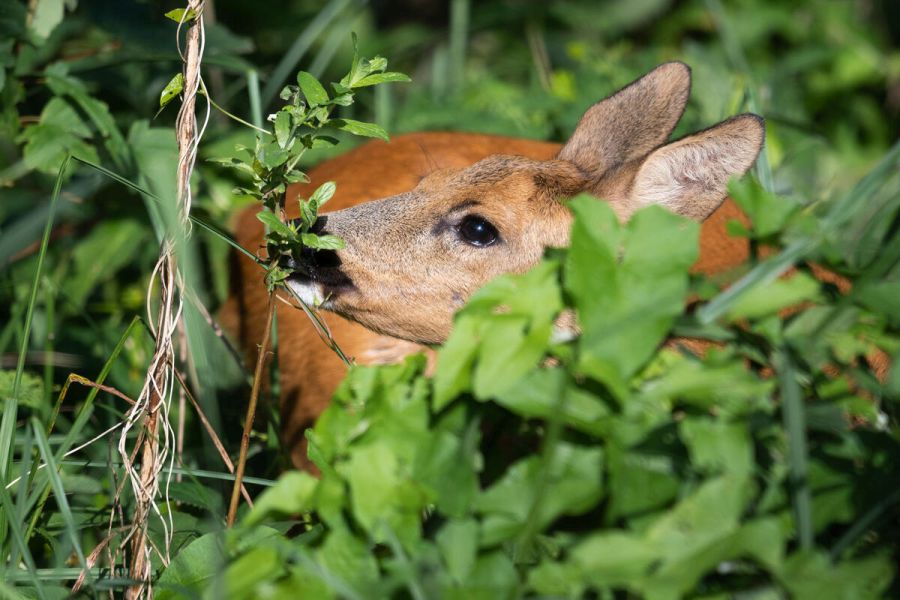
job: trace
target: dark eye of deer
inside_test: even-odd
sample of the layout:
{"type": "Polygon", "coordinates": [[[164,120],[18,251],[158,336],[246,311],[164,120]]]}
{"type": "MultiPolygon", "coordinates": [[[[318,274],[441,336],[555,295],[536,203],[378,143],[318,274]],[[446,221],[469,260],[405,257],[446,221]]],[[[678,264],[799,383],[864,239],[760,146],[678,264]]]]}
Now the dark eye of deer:
{"type": "Polygon", "coordinates": [[[469,244],[480,247],[486,247],[495,243],[499,237],[497,229],[489,222],[480,216],[470,215],[464,218],[458,227],[459,234],[469,244]]]}

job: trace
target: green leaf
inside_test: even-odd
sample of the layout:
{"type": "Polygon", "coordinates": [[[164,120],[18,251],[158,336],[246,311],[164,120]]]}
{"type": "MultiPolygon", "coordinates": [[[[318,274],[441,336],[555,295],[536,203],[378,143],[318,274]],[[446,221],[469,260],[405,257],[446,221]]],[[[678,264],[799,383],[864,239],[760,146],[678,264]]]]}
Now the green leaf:
{"type": "Polygon", "coordinates": [[[31,28],[39,38],[46,39],[64,18],[64,0],[38,0],[31,5],[32,16],[30,23],[31,28]]]}
{"type": "Polygon", "coordinates": [[[350,119],[335,119],[330,122],[330,125],[340,130],[346,131],[355,135],[366,137],[378,138],[389,142],[389,136],[383,128],[373,123],[367,123],[350,119]]]}
{"type": "Polygon", "coordinates": [[[290,113],[282,110],[277,113],[274,124],[275,135],[277,143],[281,148],[285,148],[290,140],[290,137],[292,121],[290,113]]]}
{"type": "Polygon", "coordinates": [[[164,13],[164,16],[177,23],[185,22],[186,23],[196,18],[196,12],[192,9],[177,8],[164,13]]]}
{"type": "Polygon", "coordinates": [[[300,71],[297,76],[297,81],[310,107],[319,106],[328,103],[329,99],[328,93],[318,80],[311,74],[304,71],[300,71]]]}
{"type": "Polygon", "coordinates": [[[160,600],[172,600],[183,597],[184,590],[195,590],[199,591],[207,587],[207,583],[220,571],[224,556],[224,550],[220,533],[210,533],[200,537],[178,552],[156,582],[154,597],[160,600]]]}
{"type": "Polygon", "coordinates": [[[169,81],[160,94],[159,107],[163,108],[182,92],[184,83],[183,73],[179,72],[169,81]]]}
{"type": "Polygon", "coordinates": [[[548,419],[559,417],[564,424],[587,433],[599,434],[606,430],[611,412],[609,407],[598,397],[568,384],[566,370],[559,368],[540,368],[532,370],[511,387],[495,395],[495,401],[516,414],[529,419],[537,418],[548,419]]]}
{"type": "MultiPolygon", "coordinates": [[[[331,531],[322,545],[316,552],[317,562],[334,580],[356,592],[359,598],[379,597],[376,593],[379,575],[378,563],[369,547],[344,528],[339,528],[331,531]]],[[[332,587],[336,587],[332,581],[332,587]]]]}
{"type": "MultiPolygon", "coordinates": [[[[44,390],[43,381],[38,377],[27,372],[23,372],[20,381],[18,391],[18,404],[21,406],[26,406],[33,409],[49,409],[44,402],[44,390]]],[[[7,398],[12,396],[15,378],[15,370],[0,370],[0,412],[2,412],[2,405],[5,404],[7,398]]]]}
{"type": "Polygon", "coordinates": [[[336,184],[332,181],[328,181],[319,186],[315,191],[310,198],[310,202],[315,202],[316,206],[320,208],[326,204],[334,195],[336,188],[336,184]]]}
{"type": "Polygon", "coordinates": [[[386,72],[382,73],[377,73],[366,76],[353,84],[352,87],[357,88],[380,84],[387,82],[410,82],[411,80],[407,75],[397,72],[386,72]]]}
{"type": "Polygon", "coordinates": [[[94,162],[100,162],[95,147],[85,141],[91,137],[91,131],[73,108],[62,98],[54,97],[44,106],[39,123],[25,128],[18,141],[25,142],[24,159],[27,167],[46,173],[55,173],[66,156],[70,154],[79,156],[94,162]]]}
{"type": "Polygon", "coordinates": [[[560,516],[580,514],[591,508],[601,495],[602,451],[600,447],[583,447],[559,441],[553,450],[548,463],[536,456],[520,460],[511,467],[500,480],[483,492],[475,502],[475,507],[483,516],[480,542],[483,547],[511,539],[519,534],[526,525],[539,531],[560,516]]]}
{"type": "Polygon", "coordinates": [[[303,233],[301,237],[302,244],[307,247],[322,250],[337,250],[345,247],[345,241],[338,237],[333,235],[322,235],[303,233]]]}
{"type": "Polygon", "coordinates": [[[131,264],[135,257],[146,247],[149,231],[146,226],[133,219],[111,219],[99,223],[72,251],[70,267],[71,277],[65,279],[62,285],[62,292],[73,309],[80,310],[93,293],[104,283],[111,280],[120,270],[131,264]],[[98,260],[97,256],[104,256],[105,260],[98,260]]]}
{"type": "Polygon", "coordinates": [[[631,533],[614,531],[602,531],[590,535],[572,549],[572,562],[579,567],[579,575],[598,586],[621,586],[640,580],[649,567],[658,559],[659,552],[649,541],[631,533]]]}
{"type": "Polygon", "coordinates": [[[245,525],[254,525],[273,517],[295,515],[311,510],[318,480],[308,473],[297,471],[289,471],[281,475],[275,485],[267,489],[255,502],[253,507],[243,521],[245,525]]]}
{"type": "Polygon", "coordinates": [[[884,315],[894,324],[900,324],[900,288],[900,281],[881,281],[879,282],[869,282],[854,288],[853,294],[863,306],[873,311],[884,315]]]}
{"type": "Polygon", "coordinates": [[[890,584],[896,569],[887,555],[877,555],[855,560],[841,561],[835,564],[822,552],[798,552],[789,557],[779,578],[792,596],[798,600],[818,600],[822,598],[861,599],[877,599],[884,598],[884,592],[890,584]]]}
{"type": "Polygon", "coordinates": [[[270,231],[277,233],[289,239],[293,238],[295,234],[293,230],[279,219],[275,214],[267,211],[259,211],[256,216],[257,219],[269,227],[270,231]]]}
{"type": "Polygon", "coordinates": [[[478,525],[473,519],[460,520],[462,521],[453,520],[445,524],[437,534],[436,539],[437,544],[450,575],[458,583],[465,582],[472,570],[476,560],[478,545],[478,525]]]}
{"type": "Polygon", "coordinates": [[[345,465],[340,467],[339,471],[349,483],[353,513],[357,520],[375,541],[387,541],[393,532],[406,548],[410,548],[421,535],[420,513],[428,503],[427,491],[408,476],[396,451],[386,443],[381,441],[356,448],[345,465]]]}
{"type": "Polygon", "coordinates": [[[751,220],[754,237],[761,238],[766,238],[781,231],[790,219],[800,208],[796,202],[776,195],[766,190],[756,182],[749,178],[730,180],[728,187],[729,194],[751,220]]]}
{"type": "Polygon", "coordinates": [[[721,420],[695,417],[686,419],[679,424],[680,434],[689,450],[694,468],[705,470],[712,474],[728,473],[741,477],[748,477],[752,474],[753,464],[753,448],[747,427],[744,423],[728,423],[721,420]]]}
{"type": "Polygon", "coordinates": [[[746,291],[730,308],[726,316],[732,320],[745,319],[756,319],[776,313],[780,310],[794,306],[802,302],[814,302],[820,300],[819,281],[801,271],[785,279],[779,279],[769,283],[760,283],[746,291]]]}
{"type": "Polygon", "coordinates": [[[467,581],[459,586],[446,590],[442,597],[458,600],[494,600],[500,598],[512,598],[518,583],[518,574],[512,562],[504,551],[499,550],[479,557],[467,581]]]}
{"type": "Polygon", "coordinates": [[[621,396],[624,384],[650,357],[666,336],[675,319],[682,311],[688,289],[688,270],[698,256],[698,225],[657,206],[651,206],[636,213],[622,230],[610,206],[588,196],[579,196],[570,203],[576,215],[566,269],[565,281],[574,298],[583,332],[580,342],[581,355],[578,366],[587,373],[609,385],[621,396]]]}

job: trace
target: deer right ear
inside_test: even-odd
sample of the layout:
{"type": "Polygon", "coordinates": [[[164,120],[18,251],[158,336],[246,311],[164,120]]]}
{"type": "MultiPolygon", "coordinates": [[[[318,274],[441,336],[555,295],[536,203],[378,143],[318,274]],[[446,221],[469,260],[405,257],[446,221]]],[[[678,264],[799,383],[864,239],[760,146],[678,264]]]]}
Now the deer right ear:
{"type": "Polygon", "coordinates": [[[661,65],[641,78],[607,98],[598,102],[585,112],[572,136],[561,150],[557,158],[571,162],[594,184],[614,168],[645,156],[665,142],[681,117],[689,97],[691,79],[690,68],[682,62],[671,62],[661,65]]]}

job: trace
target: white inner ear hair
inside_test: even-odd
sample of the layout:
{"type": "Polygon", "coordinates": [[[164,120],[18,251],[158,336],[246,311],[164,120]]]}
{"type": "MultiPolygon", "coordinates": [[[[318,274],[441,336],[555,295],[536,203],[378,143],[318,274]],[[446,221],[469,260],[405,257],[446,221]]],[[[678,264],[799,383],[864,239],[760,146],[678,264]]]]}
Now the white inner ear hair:
{"type": "Polygon", "coordinates": [[[640,169],[635,188],[635,199],[640,205],[659,204],[678,212],[678,206],[696,196],[724,195],[727,182],[730,176],[743,172],[746,167],[746,157],[742,156],[743,152],[727,152],[729,144],[686,144],[672,149],[663,149],[650,157],[640,169]]]}

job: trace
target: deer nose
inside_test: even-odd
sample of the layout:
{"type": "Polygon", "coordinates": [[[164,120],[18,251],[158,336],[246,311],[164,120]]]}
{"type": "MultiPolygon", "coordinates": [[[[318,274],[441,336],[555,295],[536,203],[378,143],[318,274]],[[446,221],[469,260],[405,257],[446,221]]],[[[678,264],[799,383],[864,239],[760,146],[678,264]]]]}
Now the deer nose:
{"type": "MultiPolygon", "coordinates": [[[[341,265],[341,261],[336,252],[332,250],[322,250],[304,246],[301,250],[299,261],[294,260],[290,260],[288,266],[293,270],[308,274],[321,269],[336,268],[341,265]]],[[[327,216],[320,216],[310,228],[309,233],[320,235],[324,235],[329,233],[324,229],[327,223],[327,216]]],[[[295,219],[292,224],[299,225],[299,219],[295,219]]]]}

